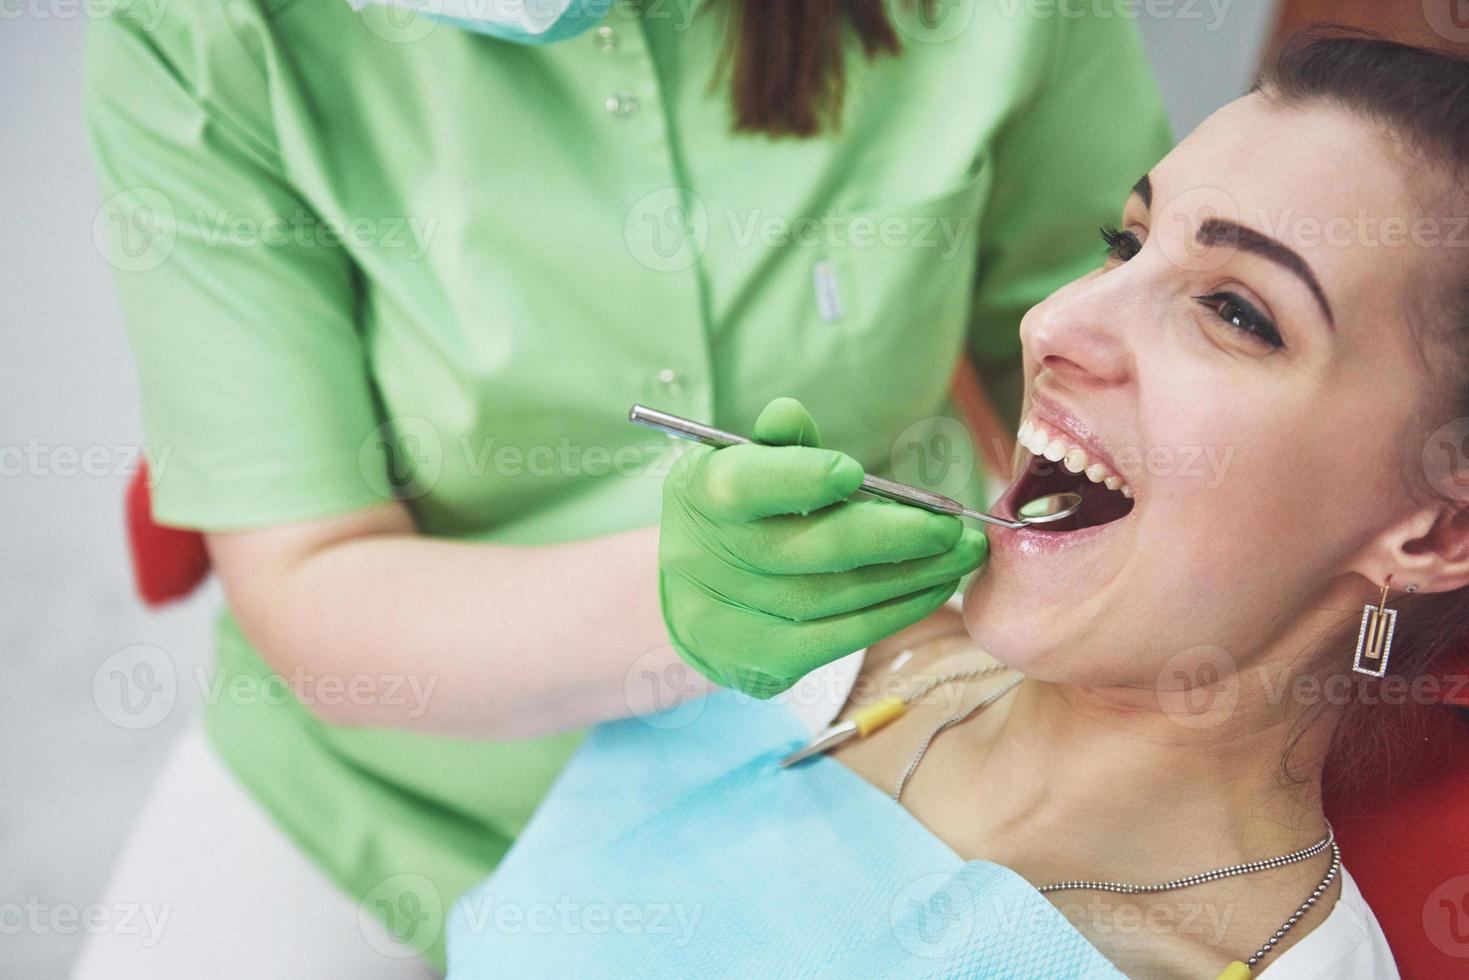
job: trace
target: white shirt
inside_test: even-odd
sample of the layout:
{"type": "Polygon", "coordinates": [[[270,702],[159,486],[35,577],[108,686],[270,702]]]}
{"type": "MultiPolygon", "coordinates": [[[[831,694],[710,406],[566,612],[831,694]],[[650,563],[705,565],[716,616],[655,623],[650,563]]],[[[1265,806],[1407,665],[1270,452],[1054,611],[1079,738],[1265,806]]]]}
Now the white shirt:
{"type": "Polygon", "coordinates": [[[1263,980],[1396,980],[1399,974],[1386,939],[1351,875],[1343,867],[1341,873],[1341,894],[1327,918],[1302,939],[1271,962],[1257,975],[1263,980]]]}
{"type": "MultiPolygon", "coordinates": [[[[1346,867],[1341,868],[1341,894],[1325,920],[1278,957],[1271,957],[1257,976],[1262,980],[1399,980],[1399,974],[1384,934],[1346,867]]],[[[860,671],[865,650],[840,659],[806,676],[779,699],[801,718],[813,735],[825,728],[840,712],[860,671]]]]}

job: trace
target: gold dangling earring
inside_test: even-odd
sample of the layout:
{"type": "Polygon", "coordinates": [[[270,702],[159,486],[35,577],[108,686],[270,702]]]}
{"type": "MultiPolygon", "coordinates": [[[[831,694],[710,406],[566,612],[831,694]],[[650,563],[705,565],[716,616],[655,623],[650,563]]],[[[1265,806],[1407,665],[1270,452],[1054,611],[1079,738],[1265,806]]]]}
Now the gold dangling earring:
{"type": "MultiPolygon", "coordinates": [[[[1398,611],[1385,606],[1391,578],[1390,574],[1384,583],[1379,601],[1375,606],[1369,603],[1364,608],[1353,665],[1354,672],[1380,678],[1386,674],[1398,611]]],[[[1417,591],[1416,585],[1409,585],[1406,591],[1411,594],[1417,591]]]]}

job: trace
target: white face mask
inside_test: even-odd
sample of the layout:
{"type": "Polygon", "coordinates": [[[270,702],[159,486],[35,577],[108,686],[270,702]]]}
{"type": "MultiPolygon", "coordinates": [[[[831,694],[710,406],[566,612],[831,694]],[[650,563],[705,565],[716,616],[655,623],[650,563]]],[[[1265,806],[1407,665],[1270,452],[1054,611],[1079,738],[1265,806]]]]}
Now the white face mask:
{"type": "Polygon", "coordinates": [[[614,0],[346,0],[357,11],[373,3],[406,10],[474,32],[521,44],[546,44],[576,36],[591,28],[604,17],[614,0]]]}

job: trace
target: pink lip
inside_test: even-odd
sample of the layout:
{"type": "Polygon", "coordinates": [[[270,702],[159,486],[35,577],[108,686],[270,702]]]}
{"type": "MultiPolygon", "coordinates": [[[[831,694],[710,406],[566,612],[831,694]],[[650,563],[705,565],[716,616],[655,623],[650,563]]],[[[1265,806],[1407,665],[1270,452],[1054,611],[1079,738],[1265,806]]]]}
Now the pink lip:
{"type": "Polygon", "coordinates": [[[1055,554],[1085,546],[1097,537],[1123,521],[1116,522],[1065,532],[1053,532],[1031,527],[1016,529],[994,526],[985,528],[985,532],[993,547],[1023,555],[1043,555],[1055,554]]]}
{"type": "Polygon", "coordinates": [[[1045,423],[1048,427],[1062,431],[1071,441],[1087,450],[1089,455],[1102,462],[1126,481],[1127,476],[1118,466],[1112,455],[1102,443],[1092,428],[1079,416],[1063,405],[1038,392],[1032,392],[1030,413],[1033,418],[1045,423]]]}

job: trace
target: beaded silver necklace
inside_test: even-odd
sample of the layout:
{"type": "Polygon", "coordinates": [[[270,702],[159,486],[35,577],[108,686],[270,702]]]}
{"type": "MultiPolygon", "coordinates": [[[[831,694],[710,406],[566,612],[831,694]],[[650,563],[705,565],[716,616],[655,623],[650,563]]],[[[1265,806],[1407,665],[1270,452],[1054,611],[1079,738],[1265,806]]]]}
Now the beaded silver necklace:
{"type": "MultiPolygon", "coordinates": [[[[1269,870],[1310,859],[1329,849],[1333,857],[1327,872],[1308,896],[1244,964],[1252,970],[1261,962],[1328,890],[1340,871],[1342,857],[1331,826],[1327,821],[1325,837],[1310,845],[1284,855],[1200,872],[1161,883],[1151,884],[1081,880],[1069,880],[1039,886],[1037,890],[1044,894],[1074,890],[1092,890],[1124,894],[1150,894],[1187,888],[1239,875],[1269,870]]],[[[914,773],[936,738],[944,732],[968,720],[1012,691],[1024,680],[1023,675],[1018,675],[971,706],[941,720],[925,737],[901,774],[892,793],[892,798],[899,803],[914,773]]],[[[971,678],[995,670],[990,668],[977,671],[961,671],[939,677],[923,688],[926,692],[943,683],[971,678]]]]}

